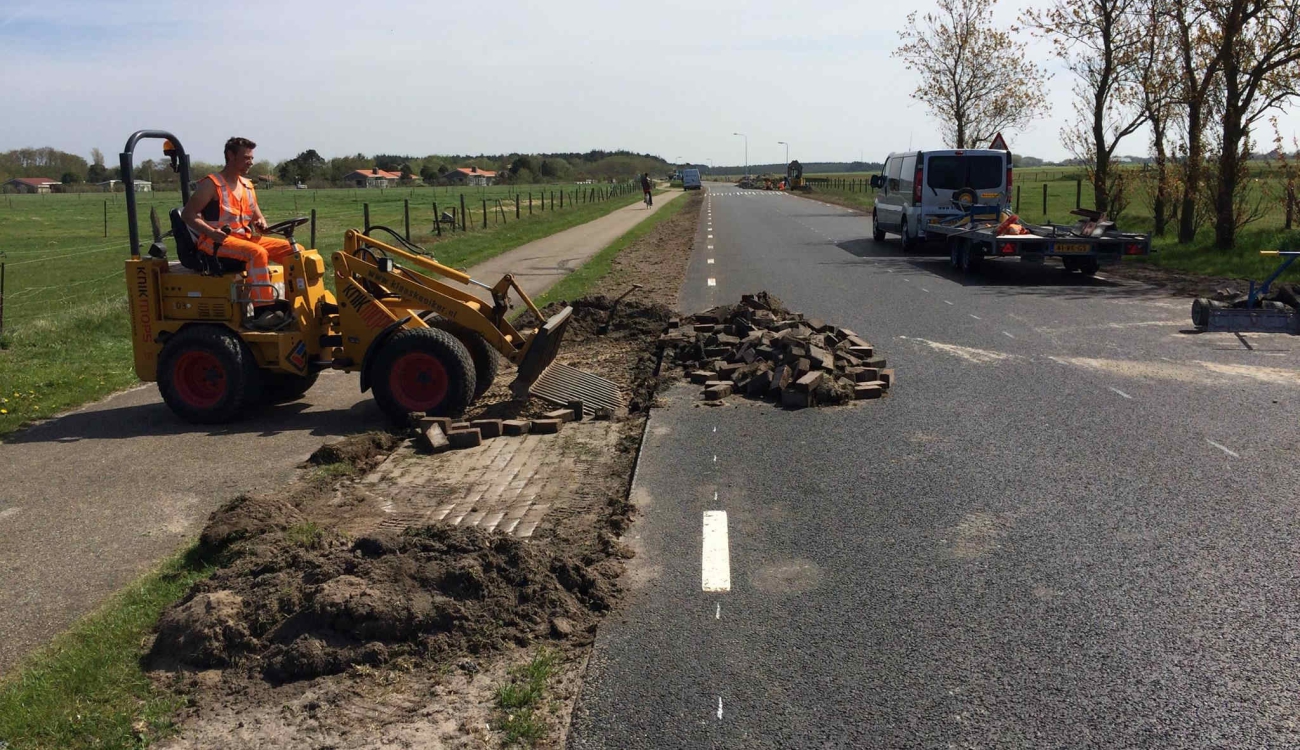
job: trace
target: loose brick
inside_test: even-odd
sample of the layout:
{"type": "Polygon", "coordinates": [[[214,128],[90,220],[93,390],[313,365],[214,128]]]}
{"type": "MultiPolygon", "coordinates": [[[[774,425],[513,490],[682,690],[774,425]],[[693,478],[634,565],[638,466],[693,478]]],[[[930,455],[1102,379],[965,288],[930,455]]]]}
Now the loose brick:
{"type": "Polygon", "coordinates": [[[535,434],[555,434],[560,432],[564,420],[556,419],[547,419],[541,419],[533,420],[531,431],[535,434]]]}
{"type": "Polygon", "coordinates": [[[607,407],[602,407],[597,409],[596,409],[593,415],[593,419],[605,421],[612,420],[614,414],[613,410],[607,407]]]}
{"type": "Polygon", "coordinates": [[[715,380],[713,381],[707,381],[704,385],[706,389],[709,388],[724,385],[732,385],[731,381],[727,380],[715,380]]]}
{"type": "Polygon", "coordinates": [[[574,399],[568,402],[567,408],[573,412],[575,421],[581,421],[585,415],[585,407],[583,401],[574,399]]]}
{"type": "Polygon", "coordinates": [[[805,408],[813,404],[811,392],[801,391],[792,386],[790,386],[781,391],[781,402],[783,407],[790,408],[805,408]]]}
{"type": "Polygon", "coordinates": [[[450,427],[452,420],[447,417],[425,417],[420,420],[420,429],[422,430],[431,425],[435,425],[445,433],[450,427]]]}
{"type": "Polygon", "coordinates": [[[467,422],[453,422],[448,425],[446,432],[449,432],[459,430],[463,430],[470,429],[471,425],[467,422]]]}
{"type": "Polygon", "coordinates": [[[879,376],[881,371],[877,368],[867,367],[862,367],[862,376],[857,382],[869,382],[883,379],[879,376]]]}
{"type": "Polygon", "coordinates": [[[489,439],[498,437],[502,434],[503,424],[502,420],[494,419],[475,420],[470,423],[471,427],[478,429],[483,439],[489,439]]]}
{"type": "Polygon", "coordinates": [[[796,380],[805,376],[812,370],[812,364],[808,358],[801,358],[794,363],[794,376],[796,380]]]}
{"type": "Polygon", "coordinates": [[[793,370],[789,366],[783,365],[779,365],[773,371],[773,377],[772,384],[775,389],[782,390],[788,386],[793,379],[793,370]]]}
{"type": "Polygon", "coordinates": [[[722,399],[732,394],[732,387],[730,383],[714,386],[706,389],[704,395],[706,400],[714,401],[722,399]]]}
{"type": "Polygon", "coordinates": [[[571,410],[566,408],[567,409],[559,409],[548,412],[543,416],[547,419],[559,420],[562,422],[569,422],[574,421],[574,414],[571,410]]]}
{"type": "Polygon", "coordinates": [[[462,449],[480,446],[482,443],[482,436],[478,429],[470,428],[468,429],[454,430],[446,434],[446,436],[452,448],[457,449],[462,449]]]}
{"type": "Polygon", "coordinates": [[[893,369],[885,369],[879,371],[879,379],[884,382],[887,389],[893,385],[895,376],[893,369]]]}
{"type": "Polygon", "coordinates": [[[697,385],[700,385],[710,380],[715,380],[719,377],[716,372],[698,370],[693,372],[689,376],[690,382],[697,385]]]}
{"type": "Polygon", "coordinates": [[[750,380],[746,390],[747,396],[760,398],[766,395],[767,391],[771,388],[773,380],[773,376],[771,371],[763,371],[750,380]]]}
{"type": "Polygon", "coordinates": [[[864,361],[864,366],[880,369],[884,369],[887,363],[885,357],[872,356],[864,361]]]}
{"type": "Polygon", "coordinates": [[[868,399],[879,398],[884,393],[880,386],[870,383],[860,383],[854,386],[854,399],[868,399]]]}
{"type": "Polygon", "coordinates": [[[804,392],[810,392],[818,387],[826,376],[822,371],[812,371],[798,379],[793,385],[793,389],[804,392]]]}
{"type": "Polygon", "coordinates": [[[431,453],[440,453],[451,447],[445,432],[438,423],[430,421],[422,426],[419,442],[421,448],[431,453]]]}
{"type": "Polygon", "coordinates": [[[874,356],[874,351],[872,347],[868,346],[861,346],[853,345],[848,348],[849,353],[861,359],[868,359],[874,356]]]}
{"type": "Polygon", "coordinates": [[[502,430],[505,435],[510,436],[521,436],[530,432],[532,426],[532,422],[528,420],[504,420],[502,423],[502,430]]]}
{"type": "Polygon", "coordinates": [[[697,324],[693,326],[693,330],[698,333],[713,333],[717,327],[716,325],[709,323],[707,324],[697,324]]]}

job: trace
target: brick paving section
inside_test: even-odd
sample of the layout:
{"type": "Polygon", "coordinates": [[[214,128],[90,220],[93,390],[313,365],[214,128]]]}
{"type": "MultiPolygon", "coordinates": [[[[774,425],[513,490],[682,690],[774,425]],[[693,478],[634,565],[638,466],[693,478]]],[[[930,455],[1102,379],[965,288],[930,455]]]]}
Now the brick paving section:
{"type": "Polygon", "coordinates": [[[561,435],[528,435],[490,439],[478,447],[430,456],[415,453],[409,445],[398,451],[358,483],[358,488],[380,502],[383,513],[381,517],[359,518],[346,525],[347,532],[360,535],[378,529],[396,529],[438,523],[502,531],[523,538],[531,537],[548,512],[578,498],[584,480],[617,443],[617,432],[612,422],[571,423],[561,435]]]}

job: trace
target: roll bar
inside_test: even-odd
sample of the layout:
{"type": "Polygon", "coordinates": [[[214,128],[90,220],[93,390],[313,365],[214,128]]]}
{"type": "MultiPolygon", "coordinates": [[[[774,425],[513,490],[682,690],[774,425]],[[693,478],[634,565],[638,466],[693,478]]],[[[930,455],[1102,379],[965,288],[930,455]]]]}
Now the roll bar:
{"type": "Polygon", "coordinates": [[[129,137],[123,151],[119,157],[120,168],[125,189],[131,254],[132,257],[140,257],[140,247],[133,173],[133,154],[136,144],[143,139],[161,139],[167,142],[171,147],[164,146],[164,153],[170,158],[173,171],[180,172],[182,199],[183,203],[187,203],[190,197],[190,164],[189,157],[178,138],[167,131],[155,130],[138,130],[129,137]]]}

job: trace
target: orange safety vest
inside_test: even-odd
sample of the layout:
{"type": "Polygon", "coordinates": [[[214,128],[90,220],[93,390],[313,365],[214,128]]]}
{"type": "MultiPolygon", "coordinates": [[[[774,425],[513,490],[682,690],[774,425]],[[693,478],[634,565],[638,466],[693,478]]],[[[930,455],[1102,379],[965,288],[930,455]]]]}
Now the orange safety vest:
{"type": "MultiPolygon", "coordinates": [[[[202,209],[202,216],[207,223],[219,230],[223,227],[230,227],[230,235],[238,237],[246,237],[251,235],[250,227],[255,217],[256,197],[252,183],[242,177],[238,178],[238,184],[233,188],[220,173],[209,174],[206,179],[211,180],[217,188],[217,198],[202,209]]],[[[191,231],[201,249],[211,253],[213,249],[211,240],[191,231]]]]}

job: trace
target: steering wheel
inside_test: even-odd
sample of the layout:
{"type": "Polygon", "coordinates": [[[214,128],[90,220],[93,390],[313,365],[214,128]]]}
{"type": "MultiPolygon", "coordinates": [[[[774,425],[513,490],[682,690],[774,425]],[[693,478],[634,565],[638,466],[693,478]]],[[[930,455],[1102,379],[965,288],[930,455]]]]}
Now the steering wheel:
{"type": "Polygon", "coordinates": [[[310,222],[310,217],[298,217],[291,219],[281,221],[267,227],[263,232],[266,234],[279,234],[284,235],[289,231],[310,222]]]}

